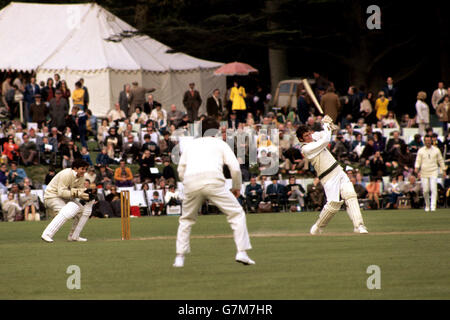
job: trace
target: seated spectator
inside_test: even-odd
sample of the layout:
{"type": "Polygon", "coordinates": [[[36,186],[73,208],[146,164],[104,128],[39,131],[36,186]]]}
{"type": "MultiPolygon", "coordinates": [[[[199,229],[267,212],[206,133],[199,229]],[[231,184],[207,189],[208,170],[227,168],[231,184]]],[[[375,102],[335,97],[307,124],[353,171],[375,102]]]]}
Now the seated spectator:
{"type": "Polygon", "coordinates": [[[393,111],[388,111],[387,117],[386,117],[382,119],[382,123],[383,127],[388,128],[394,128],[399,130],[400,128],[399,124],[396,119],[395,114],[393,111]]]}
{"type": "Polygon", "coordinates": [[[387,161],[391,161],[395,160],[395,156],[396,152],[401,150],[403,145],[405,145],[405,141],[404,140],[400,138],[400,132],[396,130],[397,131],[392,132],[392,138],[389,139],[386,148],[386,154],[387,158],[386,159],[387,161]]]}
{"type": "Polygon", "coordinates": [[[16,216],[20,215],[22,210],[17,200],[12,192],[8,192],[7,200],[2,203],[3,220],[7,222],[12,222],[16,221],[16,216]]]}
{"type": "Polygon", "coordinates": [[[27,186],[28,187],[24,187],[24,192],[25,194],[19,198],[19,204],[22,208],[24,211],[24,217],[25,221],[40,221],[39,204],[38,196],[34,194],[31,194],[31,188],[27,186]]]}
{"type": "Polygon", "coordinates": [[[431,137],[432,139],[432,145],[438,148],[441,152],[441,154],[444,154],[444,143],[438,138],[438,134],[436,133],[432,133],[431,137]]]}
{"type": "Polygon", "coordinates": [[[15,162],[11,162],[11,167],[8,174],[8,183],[11,184],[21,184],[26,177],[27,177],[26,173],[23,168],[18,168],[17,163],[15,162]]]}
{"type": "Polygon", "coordinates": [[[374,141],[374,145],[375,151],[379,151],[382,153],[384,153],[385,149],[385,142],[382,132],[374,132],[373,137],[374,141]]]}
{"type": "Polygon", "coordinates": [[[282,172],[286,172],[290,174],[302,173],[308,169],[308,162],[306,158],[304,158],[300,151],[296,148],[293,147],[288,149],[282,154],[282,159],[286,160],[285,161],[284,164],[281,164],[280,167],[282,170],[282,172]]]}
{"type": "Polygon", "coordinates": [[[137,161],[139,158],[140,146],[138,142],[135,139],[132,133],[130,132],[126,135],[126,139],[124,143],[123,142],[122,157],[123,158],[130,162],[129,163],[137,161]]]}
{"type": "MultiPolygon", "coordinates": [[[[111,122],[117,122],[115,123],[122,121],[127,118],[123,110],[121,110],[119,103],[114,104],[114,108],[108,112],[107,117],[110,123],[111,122]]],[[[103,123],[102,124],[103,126],[103,123]]]]}
{"type": "Polygon", "coordinates": [[[91,166],[93,166],[93,165],[88,148],[83,146],[80,153],[81,154],[81,158],[85,161],[91,166]]]}
{"type": "Polygon", "coordinates": [[[358,198],[359,199],[365,199],[367,194],[366,188],[360,183],[358,183],[355,177],[353,177],[349,180],[351,181],[353,185],[358,198]]]}
{"type": "Polygon", "coordinates": [[[397,201],[398,197],[403,195],[401,191],[401,188],[396,177],[393,177],[392,180],[389,185],[388,190],[388,203],[387,203],[385,208],[388,209],[394,208],[395,210],[397,207],[397,201]]]}
{"type": "Polygon", "coordinates": [[[165,180],[174,179],[175,182],[176,180],[176,175],[175,171],[171,165],[171,163],[170,158],[165,158],[163,162],[164,166],[162,176],[163,176],[165,180]]]}
{"type": "Polygon", "coordinates": [[[150,169],[155,167],[155,159],[154,154],[151,153],[150,150],[145,150],[142,156],[139,160],[139,170],[140,180],[142,183],[148,181],[152,182],[153,183],[157,177],[158,176],[152,173],[151,173],[150,169]]]}
{"type": "Polygon", "coordinates": [[[166,204],[166,206],[176,206],[181,204],[181,199],[179,193],[176,189],[175,185],[171,185],[170,184],[169,189],[165,195],[164,200],[166,204]]]}
{"type": "Polygon", "coordinates": [[[121,159],[119,163],[119,167],[115,169],[114,178],[117,187],[130,187],[134,186],[133,177],[133,175],[130,168],[126,167],[126,163],[124,159],[121,159]]]}
{"type": "Polygon", "coordinates": [[[87,136],[93,136],[95,140],[96,138],[97,140],[97,129],[98,125],[97,122],[97,118],[94,114],[93,116],[91,109],[87,109],[86,112],[87,118],[86,129],[87,136]]]}
{"type": "Polygon", "coordinates": [[[374,155],[370,158],[370,163],[371,175],[380,177],[385,175],[386,169],[386,165],[383,158],[382,157],[380,151],[376,151],[374,155]]]}
{"type": "Polygon", "coordinates": [[[152,195],[151,204],[151,212],[152,216],[156,216],[154,215],[160,216],[164,208],[164,204],[162,200],[160,199],[158,191],[154,191],[152,195]]]}
{"type": "Polygon", "coordinates": [[[46,174],[44,182],[45,185],[48,185],[52,179],[56,174],[55,168],[53,167],[49,167],[48,173],[46,174]]]}
{"type": "Polygon", "coordinates": [[[19,147],[14,141],[14,137],[11,135],[8,136],[8,141],[3,143],[3,150],[2,155],[6,157],[8,160],[8,162],[14,161],[18,161],[19,159],[19,147]]]}
{"type": "Polygon", "coordinates": [[[422,208],[420,198],[422,192],[421,185],[421,184],[417,182],[416,178],[414,175],[410,175],[406,184],[405,182],[403,189],[401,190],[403,194],[409,198],[411,204],[411,208],[416,209],[422,208]]]}
{"type": "Polygon", "coordinates": [[[169,125],[174,125],[176,128],[178,125],[181,121],[183,116],[183,112],[178,110],[177,109],[175,104],[173,104],[170,106],[170,110],[167,115],[167,118],[169,125]]]}
{"type": "Polygon", "coordinates": [[[0,189],[2,193],[7,193],[8,177],[9,172],[8,171],[7,165],[4,163],[0,165],[0,189]]]}
{"type": "Polygon", "coordinates": [[[100,148],[104,145],[104,141],[109,133],[109,128],[110,128],[108,119],[103,119],[100,126],[98,127],[97,134],[97,140],[99,144],[100,148]]]}
{"type": "Polygon", "coordinates": [[[114,150],[114,153],[120,154],[122,150],[122,145],[123,143],[121,135],[117,133],[117,129],[116,127],[113,127],[109,128],[108,134],[104,140],[103,145],[108,147],[108,143],[112,145],[114,150]]]}
{"type": "Polygon", "coordinates": [[[139,124],[143,127],[144,127],[148,119],[148,115],[143,112],[142,111],[141,107],[137,106],[135,109],[135,112],[131,115],[130,120],[130,122],[134,124],[134,123],[139,124]]]}
{"type": "MultiPolygon", "coordinates": [[[[377,209],[381,208],[380,207],[380,203],[379,200],[381,188],[380,190],[380,183],[377,181],[375,176],[372,176],[369,183],[368,183],[366,187],[367,193],[367,197],[370,201],[375,202],[377,209]]],[[[373,207],[372,203],[368,206],[373,209],[373,207]]]]}
{"type": "Polygon", "coordinates": [[[414,127],[416,123],[415,122],[415,118],[410,118],[409,114],[403,114],[400,123],[400,127],[405,128],[410,128],[414,127]]]}
{"type": "Polygon", "coordinates": [[[271,178],[272,183],[267,186],[266,192],[266,196],[265,201],[268,202],[270,201],[275,212],[279,212],[281,204],[282,206],[285,202],[285,188],[282,184],[278,183],[278,179],[276,176],[272,176],[272,180],[271,178]]]}
{"type": "Polygon", "coordinates": [[[336,157],[338,161],[342,161],[348,158],[348,155],[350,147],[348,143],[344,139],[343,135],[339,132],[336,136],[335,140],[331,144],[331,150],[330,150],[336,157]]]}
{"type": "Polygon", "coordinates": [[[74,143],[75,142],[70,140],[67,144],[68,145],[62,145],[61,149],[62,159],[63,157],[62,164],[63,169],[71,167],[74,160],[77,159],[82,159],[81,154],[78,149],[78,146],[74,143]]]}
{"type": "Polygon", "coordinates": [[[105,200],[98,200],[98,207],[97,211],[99,212],[99,216],[106,218],[121,217],[121,207],[120,194],[118,191],[116,186],[110,184],[110,192],[105,195],[105,200]]]}
{"type": "Polygon", "coordinates": [[[416,134],[415,133],[414,138],[408,145],[409,148],[412,153],[417,153],[420,148],[424,146],[424,144],[422,140],[422,136],[420,134],[416,134]]]}
{"type": "Polygon", "coordinates": [[[166,130],[167,126],[167,113],[163,108],[162,110],[162,105],[159,103],[157,103],[155,109],[152,110],[149,119],[150,119],[155,122],[156,129],[160,131],[161,133],[166,130]]]}
{"type": "Polygon", "coordinates": [[[100,165],[99,168],[99,172],[96,176],[95,184],[100,187],[104,188],[106,191],[106,185],[110,185],[112,184],[114,179],[113,176],[112,169],[105,165],[100,165]]]}
{"type": "Polygon", "coordinates": [[[160,149],[158,145],[153,141],[151,139],[150,133],[149,135],[148,133],[144,135],[144,142],[142,145],[140,152],[142,153],[146,150],[148,150],[156,157],[160,156],[160,149]]]}
{"type": "Polygon", "coordinates": [[[263,190],[260,184],[256,183],[256,178],[251,176],[250,180],[250,184],[247,185],[245,189],[245,194],[246,204],[249,211],[254,213],[256,212],[260,202],[262,201],[262,198],[263,190]]]}
{"type": "Polygon", "coordinates": [[[114,159],[110,158],[107,152],[107,148],[105,145],[103,148],[102,146],[101,152],[97,154],[96,161],[96,165],[99,166],[103,166],[101,165],[107,166],[111,164],[115,164],[115,163],[114,159]]]}
{"type": "Polygon", "coordinates": [[[86,173],[84,175],[85,179],[88,179],[90,182],[95,184],[97,176],[96,173],[95,167],[94,167],[91,165],[88,169],[86,173]]]}
{"type": "Polygon", "coordinates": [[[294,176],[290,176],[292,177],[289,177],[289,183],[286,187],[286,194],[288,198],[289,201],[297,201],[297,204],[301,207],[301,211],[305,211],[305,203],[304,199],[305,195],[305,191],[302,185],[296,183],[296,180],[294,176]]]}
{"type": "Polygon", "coordinates": [[[49,137],[45,136],[44,136],[40,145],[38,145],[39,149],[39,152],[40,162],[47,165],[54,164],[55,164],[56,158],[56,151],[54,151],[54,147],[53,145],[49,143],[49,137]]]}
{"type": "Polygon", "coordinates": [[[315,177],[312,183],[307,186],[308,201],[309,199],[310,203],[310,204],[314,211],[321,211],[324,204],[325,196],[325,194],[323,186],[320,181],[319,177],[315,177]]]}
{"type": "Polygon", "coordinates": [[[163,140],[160,141],[160,151],[161,155],[165,155],[170,157],[173,149],[175,147],[175,143],[172,140],[170,136],[170,132],[166,131],[164,131],[163,134],[163,140]]]}

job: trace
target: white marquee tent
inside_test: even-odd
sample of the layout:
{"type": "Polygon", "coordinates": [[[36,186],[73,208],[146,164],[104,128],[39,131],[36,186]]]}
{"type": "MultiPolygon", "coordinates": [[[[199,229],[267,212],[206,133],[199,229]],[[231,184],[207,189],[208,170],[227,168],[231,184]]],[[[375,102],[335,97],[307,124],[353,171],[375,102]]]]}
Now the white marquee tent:
{"type": "Polygon", "coordinates": [[[182,53],[167,53],[170,48],[148,36],[133,34],[137,30],[95,3],[69,5],[51,4],[35,4],[12,2],[0,11],[0,57],[0,70],[36,72],[38,81],[45,81],[56,73],[67,81],[69,88],[73,91],[75,82],[81,78],[85,79],[85,84],[89,90],[90,101],[89,105],[95,115],[104,117],[117,101],[124,84],[136,81],[143,87],[157,89],[153,93],[155,100],[160,101],[167,110],[173,102],[179,110],[185,111],[182,101],[183,94],[188,88],[188,83],[194,82],[202,97],[203,101],[200,112],[204,112],[206,99],[216,87],[222,92],[226,92],[226,80],[224,76],[215,76],[212,72],[224,64],[198,59],[182,53]],[[132,34],[117,40],[121,34],[132,34]]]}

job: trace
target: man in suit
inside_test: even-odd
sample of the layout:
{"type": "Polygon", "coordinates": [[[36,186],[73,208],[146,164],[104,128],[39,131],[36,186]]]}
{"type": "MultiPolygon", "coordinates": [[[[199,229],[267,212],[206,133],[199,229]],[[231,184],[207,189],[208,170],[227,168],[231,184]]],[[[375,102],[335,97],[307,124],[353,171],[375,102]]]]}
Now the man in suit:
{"type": "Polygon", "coordinates": [[[206,108],[208,116],[214,117],[217,119],[222,113],[222,102],[220,98],[219,97],[220,93],[219,89],[215,89],[213,92],[212,96],[207,99],[206,108]]]}
{"type": "Polygon", "coordinates": [[[251,176],[250,180],[250,184],[247,185],[245,189],[245,195],[247,207],[249,211],[255,213],[257,209],[259,204],[262,200],[262,196],[263,192],[262,186],[256,182],[256,178],[251,176]]]}
{"type": "Polygon", "coordinates": [[[36,94],[40,94],[40,89],[38,85],[36,83],[36,79],[33,75],[30,80],[30,83],[26,85],[24,94],[25,108],[25,118],[28,122],[32,122],[32,118],[30,114],[30,108],[31,104],[35,103],[35,96],[36,94]]]}
{"type": "Polygon", "coordinates": [[[149,94],[147,98],[147,101],[144,103],[143,108],[144,113],[150,115],[153,109],[155,109],[157,105],[161,105],[159,102],[155,101],[153,95],[151,94],[149,94]]]}
{"type": "Polygon", "coordinates": [[[134,82],[132,83],[132,87],[130,90],[130,107],[128,111],[128,116],[130,116],[135,112],[135,108],[138,106],[142,108],[144,103],[145,103],[145,95],[146,93],[150,93],[156,90],[155,88],[151,88],[149,89],[139,86],[138,82],[134,82]]]}
{"type": "Polygon", "coordinates": [[[124,86],[124,90],[120,92],[119,97],[119,101],[120,109],[126,114],[124,115],[128,115],[131,94],[130,91],[131,88],[129,84],[125,84],[124,86]]]}
{"type": "Polygon", "coordinates": [[[236,111],[232,111],[229,116],[229,118],[227,122],[229,127],[227,128],[236,130],[238,128],[239,124],[239,120],[238,120],[236,111]]]}
{"type": "Polygon", "coordinates": [[[334,122],[336,121],[341,107],[340,101],[338,96],[335,92],[334,88],[330,86],[330,87],[327,88],[326,92],[322,97],[320,103],[323,109],[324,113],[324,114],[328,115],[332,118],[334,122]]]}
{"type": "Polygon", "coordinates": [[[389,100],[389,109],[394,111],[397,104],[397,101],[398,89],[394,84],[392,77],[388,77],[386,83],[382,90],[383,92],[384,90],[386,98],[389,100]]]}
{"type": "Polygon", "coordinates": [[[273,175],[272,180],[272,184],[268,185],[266,191],[266,197],[265,202],[270,201],[275,212],[278,212],[280,204],[283,204],[285,200],[285,187],[281,184],[277,182],[277,177],[273,175]]]}
{"type": "Polygon", "coordinates": [[[198,111],[202,102],[202,100],[200,94],[196,89],[195,91],[195,83],[190,83],[189,85],[190,89],[185,92],[183,99],[183,103],[189,116],[190,123],[191,122],[198,120],[198,111]]]}
{"type": "Polygon", "coordinates": [[[447,94],[447,90],[444,89],[444,84],[443,82],[439,82],[438,84],[438,88],[433,92],[431,101],[432,103],[433,108],[436,110],[439,103],[441,103],[441,100],[443,100],[443,97],[447,94]]]}

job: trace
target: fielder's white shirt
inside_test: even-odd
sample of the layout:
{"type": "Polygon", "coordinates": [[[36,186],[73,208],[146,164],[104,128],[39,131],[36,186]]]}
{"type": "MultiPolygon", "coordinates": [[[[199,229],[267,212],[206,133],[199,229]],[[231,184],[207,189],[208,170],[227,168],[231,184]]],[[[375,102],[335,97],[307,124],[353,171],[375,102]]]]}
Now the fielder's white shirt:
{"type": "Polygon", "coordinates": [[[445,164],[441,153],[438,147],[432,146],[428,149],[425,145],[424,147],[420,148],[418,152],[416,157],[415,168],[420,170],[421,177],[425,178],[436,177],[438,176],[438,170],[440,166],[443,172],[445,172],[445,164]]]}

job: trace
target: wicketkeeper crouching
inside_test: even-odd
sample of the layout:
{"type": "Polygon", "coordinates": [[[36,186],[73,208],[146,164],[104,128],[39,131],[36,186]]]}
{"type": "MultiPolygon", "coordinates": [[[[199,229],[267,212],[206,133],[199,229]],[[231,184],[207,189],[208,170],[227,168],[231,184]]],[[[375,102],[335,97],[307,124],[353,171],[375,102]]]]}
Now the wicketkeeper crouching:
{"type": "Polygon", "coordinates": [[[321,233],[323,228],[327,226],[332,217],[339,211],[344,201],[346,205],[348,214],[353,223],[355,233],[368,233],[363,221],[357,196],[352,183],[342,168],[328,149],[327,147],[331,139],[332,130],[337,128],[330,117],[326,115],[322,120],[323,131],[313,133],[307,126],[301,124],[296,133],[300,143],[302,154],[311,162],[323,186],[326,195],[327,201],[321,212],[317,221],[310,229],[310,233],[315,235],[321,233]]]}
{"type": "Polygon", "coordinates": [[[53,242],[53,237],[58,230],[62,227],[67,220],[74,218],[73,225],[68,237],[68,241],[86,241],[88,240],[79,236],[92,212],[92,208],[96,200],[94,195],[86,191],[84,184],[84,175],[89,165],[86,161],[77,158],[73,163],[71,168],[66,168],[55,175],[48,185],[44,193],[44,204],[48,212],[56,213],[55,217],[42,233],[41,238],[47,242],[53,242]]]}

